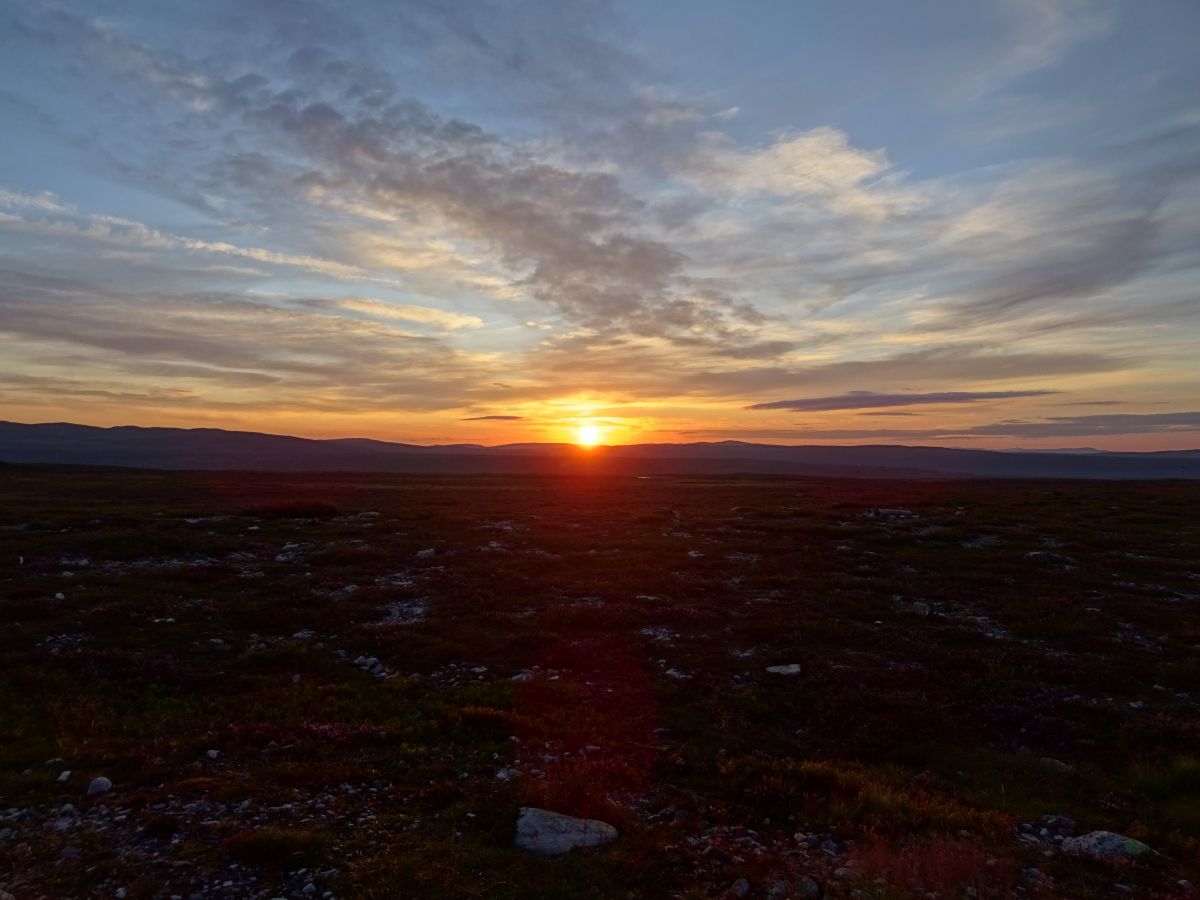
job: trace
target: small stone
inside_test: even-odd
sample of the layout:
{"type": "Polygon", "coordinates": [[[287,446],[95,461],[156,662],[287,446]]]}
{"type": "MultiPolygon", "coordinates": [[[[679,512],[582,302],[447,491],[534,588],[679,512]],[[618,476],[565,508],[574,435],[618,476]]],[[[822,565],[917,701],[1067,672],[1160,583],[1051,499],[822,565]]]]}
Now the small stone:
{"type": "Polygon", "coordinates": [[[61,784],[68,782],[71,776],[72,772],[71,770],[65,770],[57,777],[57,782],[61,784]]]}
{"type": "Polygon", "coordinates": [[[792,664],[780,665],[766,667],[766,671],[769,673],[789,676],[802,674],[802,666],[796,662],[792,664]]]}
{"type": "Polygon", "coordinates": [[[1179,888],[1185,892],[1189,892],[1193,890],[1194,886],[1192,882],[1186,879],[1179,879],[1176,883],[1179,888]]]}
{"type": "Polygon", "coordinates": [[[603,846],[616,840],[618,833],[614,827],[602,821],[573,817],[534,807],[522,807],[518,818],[515,843],[517,847],[542,855],[560,855],[577,848],[603,846]]]}
{"type": "Polygon", "coordinates": [[[66,599],[64,594],[61,592],[59,592],[54,595],[54,599],[57,601],[62,601],[66,599]]]}
{"type": "Polygon", "coordinates": [[[1094,831],[1079,837],[1067,838],[1062,842],[1062,850],[1069,855],[1082,856],[1101,861],[1113,861],[1138,859],[1152,854],[1153,850],[1147,845],[1139,841],[1116,833],[1105,831],[1094,831]]]}
{"type": "Polygon", "coordinates": [[[301,893],[307,896],[311,896],[316,893],[317,889],[314,883],[308,882],[302,889],[301,893]]]}
{"type": "Polygon", "coordinates": [[[206,757],[210,760],[214,761],[220,758],[221,754],[219,750],[213,749],[209,749],[206,753],[206,757]]]}
{"type": "Polygon", "coordinates": [[[112,784],[111,780],[103,776],[97,776],[89,785],[86,792],[89,797],[106,793],[112,789],[112,784]]]}
{"type": "Polygon", "coordinates": [[[822,885],[815,879],[809,876],[802,876],[795,884],[795,888],[799,897],[809,900],[820,900],[824,893],[822,885]]]}
{"type": "Polygon", "coordinates": [[[751,892],[751,886],[748,880],[744,878],[740,878],[726,891],[725,897],[734,900],[740,900],[749,896],[751,892]]]}
{"type": "Polygon", "coordinates": [[[929,604],[924,602],[914,602],[911,606],[913,613],[921,617],[930,617],[932,610],[929,604]]]}
{"type": "Polygon", "coordinates": [[[414,556],[418,559],[430,559],[434,557],[436,551],[432,548],[429,548],[418,551],[414,556]]]}

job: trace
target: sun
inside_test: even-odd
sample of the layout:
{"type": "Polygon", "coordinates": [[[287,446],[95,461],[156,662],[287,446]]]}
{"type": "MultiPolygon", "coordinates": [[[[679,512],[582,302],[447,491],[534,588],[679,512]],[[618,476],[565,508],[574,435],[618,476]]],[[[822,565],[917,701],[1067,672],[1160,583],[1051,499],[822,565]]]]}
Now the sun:
{"type": "Polygon", "coordinates": [[[591,447],[596,445],[600,439],[600,430],[595,424],[581,424],[576,429],[575,442],[579,445],[585,447],[591,447]]]}

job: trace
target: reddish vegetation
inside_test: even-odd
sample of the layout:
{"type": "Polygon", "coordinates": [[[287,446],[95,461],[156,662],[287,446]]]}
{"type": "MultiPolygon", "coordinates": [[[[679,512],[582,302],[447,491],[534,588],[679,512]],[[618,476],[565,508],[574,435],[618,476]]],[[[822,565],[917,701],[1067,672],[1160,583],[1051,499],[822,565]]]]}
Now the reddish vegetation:
{"type": "Polygon", "coordinates": [[[1149,896],[1186,896],[1179,879],[1200,879],[1200,664],[1200,485],[727,478],[418,478],[354,475],[163,474],[12,469],[0,488],[0,734],[0,888],[20,896],[300,896],[309,883],[338,897],[394,897],[399,883],[416,896],[512,897],[751,896],[951,897],[1096,896],[1123,885],[1149,896]],[[514,849],[513,826],[522,804],[608,821],[621,831],[611,847],[549,861],[514,849]],[[1103,829],[1147,842],[1158,854],[1126,865],[1081,860],[1060,852],[1063,839],[1103,829]],[[103,774],[113,790],[88,798],[88,784],[103,774]]]}

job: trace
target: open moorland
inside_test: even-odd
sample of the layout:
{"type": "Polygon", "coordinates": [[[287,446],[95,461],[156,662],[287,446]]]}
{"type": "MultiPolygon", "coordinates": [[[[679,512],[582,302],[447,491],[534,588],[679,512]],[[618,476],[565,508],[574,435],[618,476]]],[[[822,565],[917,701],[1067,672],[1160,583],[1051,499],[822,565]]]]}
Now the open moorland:
{"type": "Polygon", "coordinates": [[[0,482],[0,887],[12,897],[176,897],[803,898],[1188,896],[1200,866],[1200,484],[691,477],[452,477],[163,473],[5,467],[0,482]],[[548,858],[513,845],[522,806],[603,820],[619,832],[610,845],[548,858]],[[1128,836],[1119,852],[1096,852],[1096,830],[1128,836]]]}

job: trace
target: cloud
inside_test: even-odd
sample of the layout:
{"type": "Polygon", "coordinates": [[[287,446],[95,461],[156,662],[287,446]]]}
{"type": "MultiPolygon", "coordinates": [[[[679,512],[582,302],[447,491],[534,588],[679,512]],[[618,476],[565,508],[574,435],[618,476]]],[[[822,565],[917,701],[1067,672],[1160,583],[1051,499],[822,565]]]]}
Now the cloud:
{"type": "Polygon", "coordinates": [[[726,134],[711,132],[700,135],[698,147],[684,163],[683,175],[703,189],[721,189],[740,195],[766,194],[791,200],[820,204],[839,214],[880,221],[896,213],[914,210],[923,204],[924,199],[918,191],[890,183],[883,177],[891,168],[883,151],[865,151],[851,145],[845,133],[832,127],[819,127],[799,134],[785,134],[761,149],[742,149],[726,134]]]}
{"type": "Polygon", "coordinates": [[[0,189],[0,206],[28,208],[45,215],[34,218],[17,215],[0,215],[0,227],[37,234],[73,238],[161,251],[173,250],[236,257],[279,266],[293,267],[338,280],[389,282],[379,278],[356,266],[313,256],[290,254],[257,247],[242,247],[223,241],[214,242],[168,233],[131,219],[108,215],[82,213],[73,207],[59,203],[49,194],[31,197],[0,189]]]}
{"type": "Polygon", "coordinates": [[[1055,64],[1069,51],[1081,43],[1100,37],[1111,30],[1115,21],[1109,10],[1092,0],[1002,0],[996,5],[1000,14],[996,29],[999,39],[954,80],[949,89],[951,96],[961,99],[975,99],[1006,84],[1012,80],[1055,64]]]}
{"type": "Polygon", "coordinates": [[[500,370],[496,362],[449,346],[438,337],[407,334],[381,323],[285,304],[271,297],[254,300],[228,294],[134,294],[102,291],[93,286],[15,278],[9,273],[0,287],[0,336],[8,336],[3,353],[22,372],[47,368],[93,372],[109,393],[144,392],[146,383],[197,395],[197,405],[266,410],[310,410],[333,414],[368,410],[430,411],[460,408],[466,403],[488,402],[505,392],[488,387],[500,370]],[[219,384],[222,390],[211,393],[204,385],[219,384]]]}
{"type": "Polygon", "coordinates": [[[1178,412],[1173,413],[1104,415],[1065,417],[1050,417],[1039,420],[1010,420],[973,426],[920,429],[860,429],[814,428],[695,431],[690,433],[714,436],[733,435],[799,439],[872,441],[877,440],[955,440],[982,438],[1021,438],[1025,439],[1141,435],[1170,435],[1200,433],[1200,412],[1178,412]]]}
{"type": "MultiPolygon", "coordinates": [[[[228,77],[229,67],[171,54],[131,40],[116,29],[65,12],[49,17],[53,28],[114,75],[166,107],[190,111],[167,126],[167,134],[205,136],[203,141],[181,140],[198,157],[190,170],[179,161],[183,193],[210,208],[253,215],[320,232],[320,220],[302,215],[314,192],[326,202],[404,223],[426,222],[458,241],[472,243],[505,272],[516,291],[548,304],[564,317],[585,327],[671,334],[744,323],[752,311],[748,305],[683,277],[684,255],[653,235],[637,219],[645,203],[627,192],[611,172],[572,166],[538,156],[537,147],[505,138],[463,119],[443,116],[421,100],[403,94],[393,74],[328,50],[303,46],[292,51],[284,68],[273,68],[269,56],[256,68],[240,65],[237,78],[228,77]],[[230,147],[224,158],[199,155],[201,147],[230,147]]],[[[565,65],[568,57],[599,71],[616,70],[623,51],[602,52],[580,28],[604,17],[598,12],[562,15],[547,8],[546,14],[575,28],[554,70],[583,92],[578,67],[565,65]]],[[[480,29],[479,20],[435,5],[436,33],[451,35],[450,44],[473,55],[516,63],[491,44],[498,36],[480,29]]],[[[330,241],[345,259],[323,262],[333,276],[359,277],[357,233],[330,233],[310,237],[310,243],[330,241]]],[[[286,261],[268,251],[197,242],[189,248],[231,253],[266,262],[286,261]]],[[[532,80],[551,51],[541,46],[523,70],[532,80]]],[[[497,22],[499,33],[519,45],[528,35],[497,22]]],[[[294,253],[288,261],[317,267],[314,259],[294,253]]],[[[132,166],[128,170],[158,171],[159,165],[132,166]]],[[[534,33],[544,26],[530,21],[534,33]]]]}
{"type": "Polygon", "coordinates": [[[476,316],[452,312],[435,308],[365,298],[334,301],[334,305],[338,308],[380,317],[420,323],[450,330],[465,328],[477,328],[483,324],[483,320],[476,316]]]}
{"type": "Polygon", "coordinates": [[[483,421],[487,420],[506,421],[516,421],[523,420],[524,417],[516,415],[484,415],[482,416],[477,416],[460,419],[460,421],[483,421]]]}
{"type": "Polygon", "coordinates": [[[31,195],[0,188],[0,206],[10,208],[28,208],[48,212],[66,212],[67,208],[60,203],[56,195],[50,192],[42,192],[36,195],[31,195]]]}
{"type": "Polygon", "coordinates": [[[841,395],[793,400],[772,401],[754,404],[745,408],[756,410],[824,411],[932,404],[969,404],[983,401],[1042,396],[1058,393],[1050,390],[992,391],[988,392],[938,392],[915,394],[890,394],[856,390],[841,395]]]}

